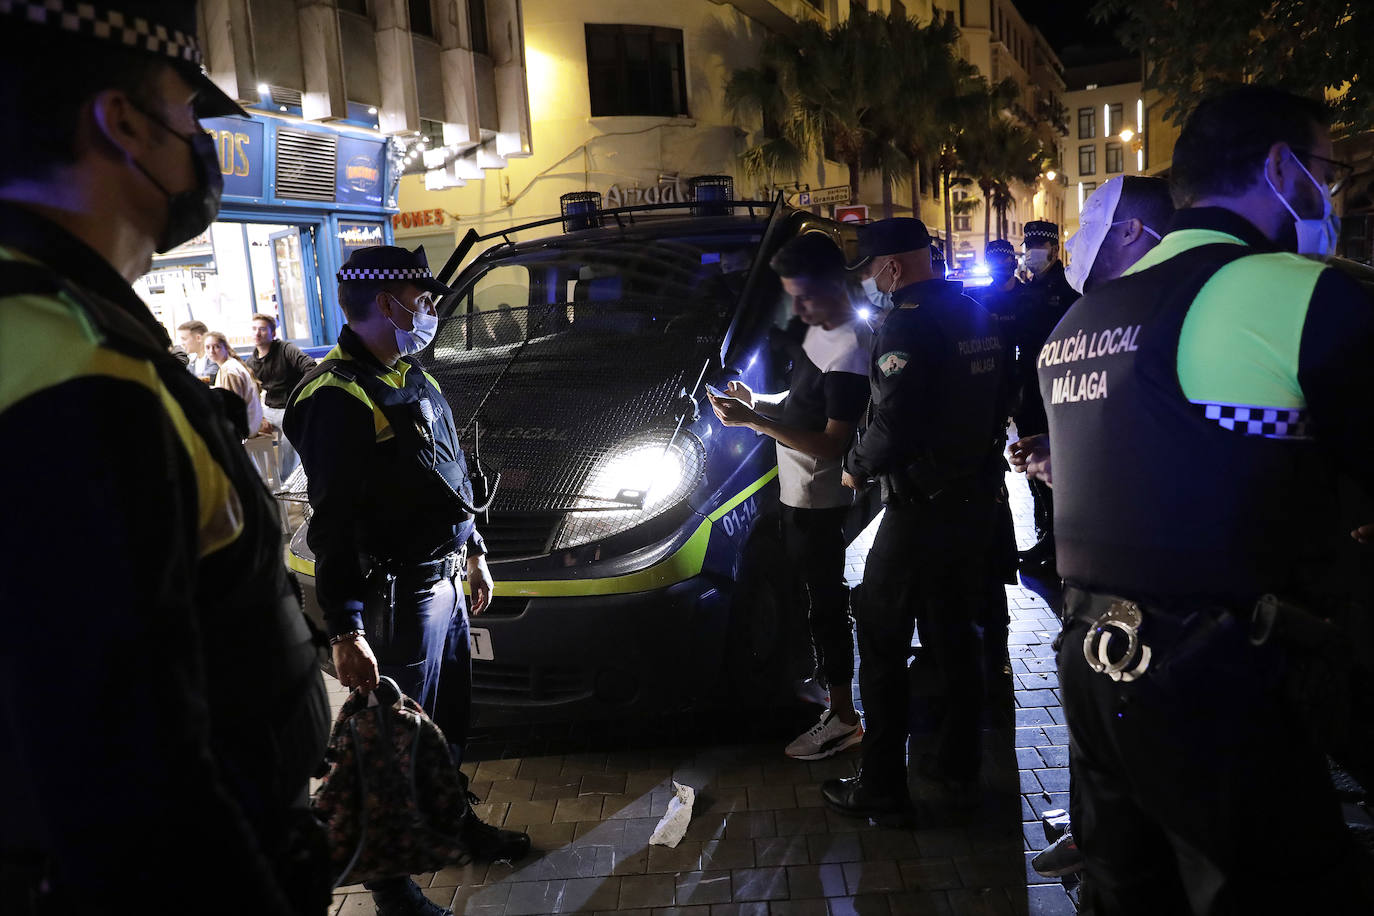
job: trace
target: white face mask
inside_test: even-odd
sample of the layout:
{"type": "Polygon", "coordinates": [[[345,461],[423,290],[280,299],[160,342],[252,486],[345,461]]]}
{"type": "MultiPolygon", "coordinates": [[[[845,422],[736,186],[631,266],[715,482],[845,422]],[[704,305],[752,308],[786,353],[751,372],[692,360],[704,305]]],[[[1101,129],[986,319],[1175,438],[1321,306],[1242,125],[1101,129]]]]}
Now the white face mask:
{"type": "Polygon", "coordinates": [[[1043,274],[1050,266],[1050,255],[1047,249],[1033,248],[1021,254],[1021,267],[1036,276],[1043,274]]]}
{"type": "Polygon", "coordinates": [[[404,357],[420,352],[432,341],[437,331],[438,317],[423,310],[411,311],[393,295],[392,300],[401,308],[411,314],[413,319],[413,328],[408,331],[401,329],[392,319],[398,351],[404,357]]]}
{"type": "MultiPolygon", "coordinates": [[[[893,306],[892,293],[891,287],[885,292],[879,289],[877,278],[891,265],[886,265],[872,276],[862,280],[861,285],[870,303],[881,312],[887,311],[893,306]]],[[[896,284],[896,277],[893,278],[892,287],[896,284]]]]}
{"type": "Polygon", "coordinates": [[[1326,260],[1335,254],[1339,237],[1340,220],[1334,213],[1333,204],[1329,188],[1315,179],[1304,165],[1294,155],[1294,160],[1308,178],[1317,188],[1323,200],[1323,214],[1320,218],[1302,219],[1274,186],[1266,173],[1266,182],[1273,193],[1294,218],[1297,238],[1297,253],[1326,260]]]}

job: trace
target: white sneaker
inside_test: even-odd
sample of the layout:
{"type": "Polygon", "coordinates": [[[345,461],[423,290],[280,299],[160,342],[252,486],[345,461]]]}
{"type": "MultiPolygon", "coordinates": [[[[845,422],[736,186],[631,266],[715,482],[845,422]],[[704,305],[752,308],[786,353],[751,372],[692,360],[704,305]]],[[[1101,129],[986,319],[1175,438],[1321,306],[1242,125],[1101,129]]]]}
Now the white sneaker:
{"type": "Polygon", "coordinates": [[[795,759],[807,761],[823,759],[834,755],[860,742],[863,736],[863,730],[860,724],[848,725],[841,721],[831,710],[827,709],[821,716],[817,724],[789,744],[785,750],[786,755],[795,759]]]}

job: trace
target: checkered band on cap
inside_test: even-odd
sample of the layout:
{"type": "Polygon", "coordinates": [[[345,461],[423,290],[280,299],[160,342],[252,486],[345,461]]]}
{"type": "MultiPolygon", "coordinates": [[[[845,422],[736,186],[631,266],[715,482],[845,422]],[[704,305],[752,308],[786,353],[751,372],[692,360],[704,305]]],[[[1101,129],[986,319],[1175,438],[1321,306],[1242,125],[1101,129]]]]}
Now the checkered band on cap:
{"type": "Polygon", "coordinates": [[[201,66],[202,57],[197,38],[141,17],[129,16],[117,10],[98,10],[93,4],[71,0],[0,0],[0,14],[24,19],[33,24],[52,27],[78,35],[111,42],[201,66]]]}
{"type": "Polygon", "coordinates": [[[340,281],[355,280],[398,280],[431,279],[433,275],[428,268],[344,268],[338,272],[337,277],[340,281]]]}
{"type": "Polygon", "coordinates": [[[1029,241],[1046,241],[1057,242],[1059,238],[1058,227],[1053,224],[1040,221],[1033,221],[1023,225],[1023,239],[1029,241]]]}
{"type": "Polygon", "coordinates": [[[1281,439],[1310,439],[1307,411],[1303,409],[1279,408],[1206,402],[1196,402],[1204,411],[1206,417],[1224,428],[1247,435],[1281,439]]]}

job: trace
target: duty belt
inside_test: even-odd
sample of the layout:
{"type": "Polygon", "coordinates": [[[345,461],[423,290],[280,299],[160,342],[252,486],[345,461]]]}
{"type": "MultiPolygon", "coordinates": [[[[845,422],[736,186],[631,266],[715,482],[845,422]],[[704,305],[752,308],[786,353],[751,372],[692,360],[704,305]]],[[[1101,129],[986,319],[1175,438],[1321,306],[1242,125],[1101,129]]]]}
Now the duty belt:
{"type": "Polygon", "coordinates": [[[405,562],[383,559],[376,560],[373,565],[375,571],[382,572],[396,579],[452,579],[463,570],[466,558],[466,545],[458,550],[438,559],[419,562],[405,562]]]}
{"type": "Polygon", "coordinates": [[[1146,602],[1146,606],[1135,600],[1111,594],[1091,592],[1069,585],[1064,592],[1065,617],[1089,624],[1082,645],[1084,659],[1092,670],[1120,682],[1131,682],[1142,676],[1149,668],[1160,638],[1172,648],[1195,637],[1204,639],[1214,627],[1210,625],[1224,616],[1238,613],[1235,608],[1200,600],[1183,603],[1177,611],[1167,603],[1146,602]]]}

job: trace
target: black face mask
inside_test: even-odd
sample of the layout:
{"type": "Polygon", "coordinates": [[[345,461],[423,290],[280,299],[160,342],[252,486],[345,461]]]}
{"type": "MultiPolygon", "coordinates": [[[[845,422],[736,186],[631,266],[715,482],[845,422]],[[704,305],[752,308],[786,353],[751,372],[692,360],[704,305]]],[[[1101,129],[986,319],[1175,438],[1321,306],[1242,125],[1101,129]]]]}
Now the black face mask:
{"type": "Polygon", "coordinates": [[[207,230],[218,214],[223,190],[223,179],[214,142],[204,131],[196,130],[188,137],[179,133],[159,117],[140,107],[139,110],[169,133],[190,147],[196,183],[192,189],[171,193],[137,160],[130,160],[167,199],[168,211],[165,227],[156,245],[156,252],[164,253],[207,230]]]}

